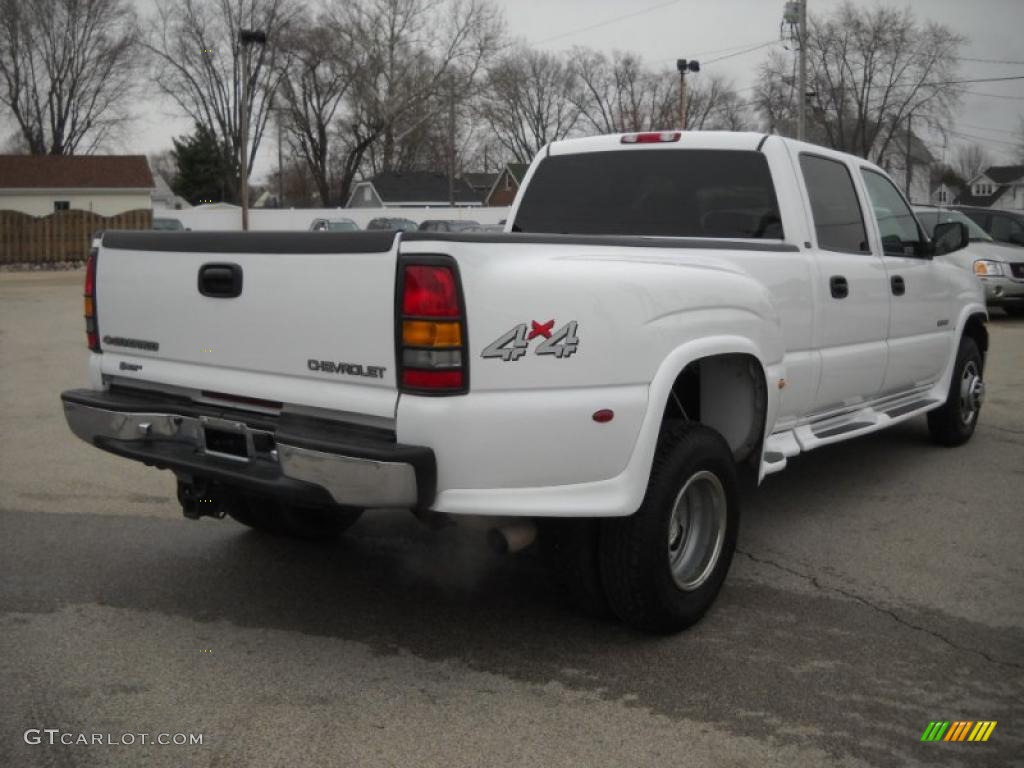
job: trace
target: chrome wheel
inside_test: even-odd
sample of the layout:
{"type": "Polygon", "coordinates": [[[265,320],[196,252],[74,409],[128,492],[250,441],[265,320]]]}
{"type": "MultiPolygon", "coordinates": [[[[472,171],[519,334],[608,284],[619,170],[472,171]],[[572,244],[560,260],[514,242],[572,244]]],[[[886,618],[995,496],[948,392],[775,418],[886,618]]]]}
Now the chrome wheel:
{"type": "Polygon", "coordinates": [[[683,591],[691,591],[700,587],[713,572],[721,554],[727,525],[727,499],[723,485],[715,474],[705,470],[696,473],[689,478],[676,498],[669,521],[668,534],[668,554],[670,568],[676,585],[683,591]]]}
{"type": "Polygon", "coordinates": [[[966,426],[970,425],[976,419],[985,395],[985,386],[975,361],[969,360],[963,369],[960,381],[959,408],[961,421],[966,426]]]}

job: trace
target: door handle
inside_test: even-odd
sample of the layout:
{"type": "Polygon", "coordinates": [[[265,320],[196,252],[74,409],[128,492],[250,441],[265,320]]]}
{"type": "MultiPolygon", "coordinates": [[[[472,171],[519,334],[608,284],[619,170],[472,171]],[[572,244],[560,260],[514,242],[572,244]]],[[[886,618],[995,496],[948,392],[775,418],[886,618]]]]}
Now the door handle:
{"type": "Polygon", "coordinates": [[[899,275],[894,275],[891,279],[891,285],[892,293],[897,296],[901,296],[905,294],[906,290],[905,282],[903,277],[899,275]]]}
{"type": "Polygon", "coordinates": [[[832,276],[830,279],[830,288],[832,297],[838,299],[846,298],[849,294],[849,287],[846,277],[839,275],[841,276],[832,276]]]}
{"type": "Polygon", "coordinates": [[[204,296],[215,298],[236,298],[242,293],[243,277],[242,268],[238,264],[222,263],[210,263],[204,265],[199,269],[198,278],[198,291],[204,296]]]}

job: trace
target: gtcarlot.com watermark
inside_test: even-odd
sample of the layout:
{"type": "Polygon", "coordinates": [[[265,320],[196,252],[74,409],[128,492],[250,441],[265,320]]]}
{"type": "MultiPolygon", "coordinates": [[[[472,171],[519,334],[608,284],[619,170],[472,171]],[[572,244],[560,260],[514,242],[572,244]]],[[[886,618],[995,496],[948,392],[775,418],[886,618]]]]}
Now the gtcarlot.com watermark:
{"type": "Polygon", "coordinates": [[[55,728],[27,729],[23,737],[26,744],[32,745],[99,746],[126,746],[145,745],[176,746],[203,745],[204,737],[203,733],[127,733],[92,733],[65,731],[55,728]]]}

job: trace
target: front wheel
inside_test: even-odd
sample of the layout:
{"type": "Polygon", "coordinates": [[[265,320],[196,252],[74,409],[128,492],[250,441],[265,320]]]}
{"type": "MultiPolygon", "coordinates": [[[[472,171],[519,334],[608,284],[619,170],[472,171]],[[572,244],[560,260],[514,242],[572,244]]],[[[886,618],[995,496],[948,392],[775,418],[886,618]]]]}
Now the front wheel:
{"type": "Polygon", "coordinates": [[[681,630],[697,622],[712,604],[725,580],[735,550],[739,521],[738,485],[735,466],[730,447],[717,432],[698,424],[680,424],[666,429],[660,437],[646,494],[640,509],[630,517],[604,520],[600,546],[600,563],[605,592],[611,609],[625,622],[646,631],[669,632],[681,630]]]}
{"type": "Polygon", "coordinates": [[[946,401],[943,406],[928,413],[928,426],[933,441],[944,446],[957,446],[967,442],[973,434],[976,427],[985,392],[983,377],[983,360],[977,345],[972,338],[965,336],[960,342],[952,379],[946,401]]]}

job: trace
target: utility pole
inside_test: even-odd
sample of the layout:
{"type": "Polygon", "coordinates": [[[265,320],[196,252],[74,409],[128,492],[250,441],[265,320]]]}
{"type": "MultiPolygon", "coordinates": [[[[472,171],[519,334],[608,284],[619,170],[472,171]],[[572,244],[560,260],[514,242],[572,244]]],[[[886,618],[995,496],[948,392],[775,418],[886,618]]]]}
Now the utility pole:
{"type": "MultiPolygon", "coordinates": [[[[780,35],[783,40],[796,45],[798,53],[797,99],[797,123],[796,127],[797,139],[806,141],[807,85],[807,0],[788,0],[785,4],[782,24],[780,28],[780,35]]],[[[787,82],[792,83],[791,79],[787,82]]]]}
{"type": "Polygon", "coordinates": [[[905,195],[908,201],[911,199],[912,163],[911,141],[912,139],[912,113],[909,113],[907,119],[907,128],[905,154],[905,195]]]}
{"type": "Polygon", "coordinates": [[[807,0],[799,0],[799,68],[798,91],[798,115],[797,138],[802,141],[806,139],[807,76],[807,0]]]}
{"type": "Polygon", "coordinates": [[[680,130],[686,130],[687,111],[686,92],[686,76],[687,72],[696,73],[700,71],[700,63],[695,60],[677,59],[677,68],[680,76],[679,99],[679,104],[680,130]]]}
{"type": "Polygon", "coordinates": [[[282,110],[281,105],[277,105],[277,138],[278,160],[278,207],[283,209],[284,205],[283,163],[282,140],[283,129],[282,110]]]}
{"type": "Polygon", "coordinates": [[[260,30],[251,30],[239,29],[239,40],[242,50],[242,65],[239,113],[240,117],[240,198],[242,218],[242,231],[248,231],[249,227],[248,204],[248,133],[249,92],[250,46],[254,44],[265,45],[267,38],[266,33],[260,30]]]}

